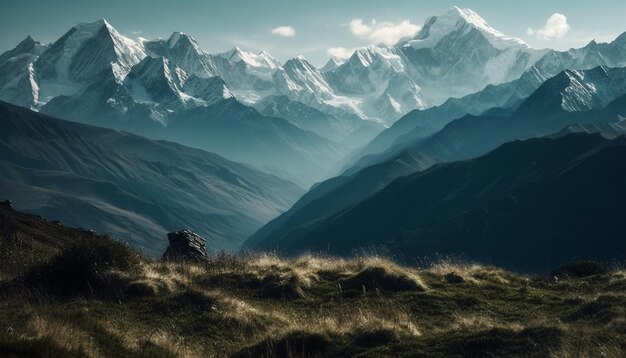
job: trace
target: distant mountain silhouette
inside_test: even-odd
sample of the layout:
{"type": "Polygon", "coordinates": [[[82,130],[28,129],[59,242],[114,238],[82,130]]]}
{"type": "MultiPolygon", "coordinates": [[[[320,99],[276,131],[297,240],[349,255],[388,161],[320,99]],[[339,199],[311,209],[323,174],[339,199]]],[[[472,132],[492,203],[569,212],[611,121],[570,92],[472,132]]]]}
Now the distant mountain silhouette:
{"type": "Polygon", "coordinates": [[[397,179],[378,193],[356,205],[309,225],[298,227],[271,241],[260,242],[257,246],[263,248],[276,248],[289,253],[311,250],[346,255],[360,248],[383,245],[392,252],[406,258],[442,255],[456,255],[514,269],[532,271],[545,269],[577,258],[614,259],[623,256],[626,250],[622,224],[626,209],[626,164],[626,136],[609,140],[598,134],[576,133],[555,139],[543,138],[508,143],[477,159],[436,165],[428,170],[397,179]]]}

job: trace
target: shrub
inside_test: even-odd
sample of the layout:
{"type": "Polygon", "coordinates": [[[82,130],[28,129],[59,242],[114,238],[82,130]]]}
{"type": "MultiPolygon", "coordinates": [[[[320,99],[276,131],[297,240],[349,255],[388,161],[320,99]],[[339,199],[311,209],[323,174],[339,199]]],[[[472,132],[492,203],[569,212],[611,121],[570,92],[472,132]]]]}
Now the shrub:
{"type": "Polygon", "coordinates": [[[140,255],[125,244],[108,237],[95,237],[97,238],[83,240],[71,245],[49,261],[43,264],[34,267],[27,272],[22,279],[27,286],[34,289],[40,289],[53,295],[72,296],[80,295],[102,297],[113,297],[119,295],[124,285],[119,275],[108,275],[111,270],[128,271],[139,266],[140,260],[140,255]]]}
{"type": "Polygon", "coordinates": [[[412,291],[410,290],[422,291],[426,289],[421,282],[413,275],[402,272],[396,272],[386,268],[374,266],[366,268],[354,276],[345,280],[343,286],[348,289],[358,289],[363,288],[371,290],[376,289],[382,289],[392,291],[412,291]]]}
{"type": "Polygon", "coordinates": [[[588,277],[590,276],[604,274],[608,272],[608,268],[604,265],[600,263],[593,261],[577,261],[568,263],[558,268],[552,272],[552,276],[563,277],[577,278],[588,277]]]}
{"type": "Polygon", "coordinates": [[[386,345],[395,342],[399,341],[398,333],[395,330],[386,328],[379,328],[372,330],[367,330],[361,329],[354,332],[354,343],[361,347],[373,347],[386,345]]]}
{"type": "Polygon", "coordinates": [[[283,276],[275,274],[270,274],[261,279],[262,288],[260,293],[262,297],[269,298],[284,298],[289,299],[306,298],[302,285],[297,276],[293,275],[285,275],[283,276]]]}

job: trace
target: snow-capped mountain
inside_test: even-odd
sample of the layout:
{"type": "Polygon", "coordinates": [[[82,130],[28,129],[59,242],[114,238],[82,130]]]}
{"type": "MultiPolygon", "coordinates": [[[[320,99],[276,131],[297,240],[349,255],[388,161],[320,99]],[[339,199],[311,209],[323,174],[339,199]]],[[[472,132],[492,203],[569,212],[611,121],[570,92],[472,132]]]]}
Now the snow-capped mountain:
{"type": "Polygon", "coordinates": [[[148,55],[152,57],[162,57],[166,58],[189,74],[193,74],[202,77],[210,77],[218,75],[218,71],[208,55],[189,34],[178,32],[174,32],[167,41],[162,39],[154,41],[141,41],[148,55]]]}
{"type": "Polygon", "coordinates": [[[414,39],[398,44],[408,63],[411,64],[412,77],[418,81],[423,89],[422,95],[430,105],[437,105],[452,97],[459,97],[479,91],[489,84],[497,84],[507,82],[517,78],[527,69],[545,54],[547,50],[535,50],[521,40],[505,35],[489,26],[484,19],[471,10],[455,7],[442,15],[429,18],[414,39]]]}
{"type": "Polygon", "coordinates": [[[306,60],[302,55],[286,62],[283,67],[274,74],[274,79],[278,93],[307,104],[315,106],[333,98],[333,90],[328,82],[322,72],[306,60]]]}
{"type": "Polygon", "coordinates": [[[439,106],[431,107],[424,110],[415,110],[402,117],[389,128],[380,133],[376,138],[354,155],[350,161],[353,165],[358,159],[374,153],[404,148],[443,128],[446,124],[455,119],[460,118],[467,114],[479,115],[493,108],[504,108],[512,111],[525,99],[541,86],[545,81],[567,69],[578,70],[587,70],[600,66],[621,68],[626,66],[626,32],[610,43],[599,43],[592,41],[582,48],[565,51],[559,51],[551,50],[532,66],[523,73],[519,78],[512,81],[496,85],[488,85],[481,91],[459,98],[451,98],[439,106]]]}
{"type": "MultiPolygon", "coordinates": [[[[490,84],[497,84],[517,78],[545,52],[532,49],[520,40],[504,35],[491,27],[472,10],[454,8],[440,16],[434,16],[428,19],[416,37],[391,47],[374,46],[357,49],[349,59],[334,57],[320,70],[300,56],[282,64],[265,51],[254,53],[236,47],[223,53],[209,54],[188,34],[175,31],[169,38],[150,41],[145,39],[133,40],[120,34],[105,20],[77,25],[31,61],[34,86],[23,80],[21,87],[4,90],[0,98],[39,108],[55,97],[74,95],[85,89],[91,80],[104,71],[112,72],[117,83],[122,83],[135,65],[147,57],[168,59],[169,67],[182,69],[187,75],[201,78],[222,77],[232,95],[245,104],[252,105],[269,96],[283,95],[338,118],[357,116],[361,118],[389,125],[404,114],[416,108],[424,109],[444,102],[448,97],[457,97],[478,91],[490,84]],[[33,93],[27,101],[18,93],[33,93]]],[[[12,70],[7,72],[18,72],[24,78],[29,76],[27,66],[20,71],[12,70]]]]}
{"type": "Polygon", "coordinates": [[[333,57],[320,72],[307,72],[311,82],[322,83],[316,89],[317,95],[306,97],[306,104],[327,112],[327,106],[337,107],[356,114],[361,118],[376,120],[389,125],[401,116],[416,108],[423,109],[440,104],[451,97],[460,97],[482,90],[486,85],[503,83],[517,78],[548,51],[532,49],[521,40],[503,34],[489,26],[484,19],[471,10],[454,7],[443,15],[430,17],[415,38],[387,48],[374,46],[357,49],[348,59],[342,60],[333,57]],[[318,81],[320,73],[326,81],[318,81]],[[317,101],[309,101],[314,96],[317,101]]]}
{"type": "Polygon", "coordinates": [[[603,66],[588,70],[566,70],[542,84],[539,88],[520,105],[516,113],[543,113],[545,118],[555,111],[562,112],[584,112],[605,107],[615,99],[626,94],[626,68],[608,68],[603,66]]]}
{"type": "Polygon", "coordinates": [[[472,10],[455,7],[441,15],[428,18],[416,36],[390,47],[372,46],[358,49],[347,59],[334,57],[320,70],[300,55],[282,64],[265,51],[254,53],[236,47],[223,53],[209,54],[188,33],[176,32],[166,39],[136,41],[120,34],[105,20],[76,25],[47,48],[41,45],[29,52],[28,41],[0,57],[0,74],[5,83],[0,90],[0,99],[38,109],[59,96],[95,96],[85,90],[108,87],[109,97],[98,95],[120,112],[152,102],[150,118],[159,123],[166,123],[169,111],[210,104],[209,98],[226,98],[233,96],[244,104],[254,106],[267,97],[283,96],[339,119],[356,117],[388,126],[413,109],[426,109],[443,103],[450,98],[464,96],[517,79],[534,66],[551,76],[566,68],[591,68],[588,64],[613,66],[626,54],[626,46],[618,47],[593,42],[583,49],[561,52],[533,49],[521,40],[501,33],[472,10]],[[169,79],[148,79],[150,72],[137,77],[148,63],[169,79]],[[225,86],[213,86],[201,80],[220,76],[225,86]],[[27,54],[14,64],[8,65],[7,58],[19,53],[27,54]],[[152,93],[138,83],[138,79],[152,83],[152,93]],[[162,84],[160,91],[155,88],[156,84],[162,84]],[[198,86],[204,88],[202,95],[198,86]]]}
{"type": "Polygon", "coordinates": [[[146,55],[142,45],[120,34],[104,19],[91,23],[83,23],[75,26],[41,54],[34,63],[34,69],[39,88],[38,96],[34,99],[36,104],[44,104],[53,98],[62,95],[71,95],[76,93],[87,84],[91,83],[102,71],[111,69],[116,81],[121,82],[135,64],[139,63],[146,55]]]}
{"type": "MultiPolygon", "coordinates": [[[[29,38],[14,49],[0,56],[0,74],[7,79],[0,92],[2,99],[52,115],[109,128],[119,129],[154,138],[174,140],[180,143],[206,149],[241,162],[282,171],[282,175],[292,178],[305,187],[326,176],[330,166],[347,151],[343,145],[298,127],[284,119],[265,116],[233,96],[253,94],[254,101],[267,97],[267,93],[277,93],[274,77],[281,71],[289,73],[292,79],[303,86],[308,86],[307,77],[299,78],[265,51],[255,54],[238,49],[215,55],[206,53],[190,35],[177,32],[165,40],[150,41],[142,39],[135,41],[121,35],[104,20],[76,25],[49,47],[39,45],[29,38]]],[[[341,140],[360,127],[351,123],[335,123],[342,131],[341,140]]],[[[310,65],[310,71],[319,71],[310,65]]]]}
{"type": "Polygon", "coordinates": [[[337,68],[344,63],[345,63],[346,59],[336,56],[332,56],[329,60],[321,69],[322,72],[327,72],[335,70],[337,68]]]}
{"type": "Polygon", "coordinates": [[[32,39],[33,38],[29,36],[13,49],[6,52],[0,56],[0,98],[15,104],[26,107],[31,107],[38,95],[39,89],[34,70],[33,63],[48,47],[32,39]]]}
{"type": "Polygon", "coordinates": [[[232,96],[223,80],[218,77],[203,78],[188,74],[165,57],[146,57],[134,66],[122,81],[118,81],[112,69],[106,70],[94,78],[98,79],[74,95],[55,97],[40,109],[44,112],[82,121],[87,117],[94,123],[108,121],[110,127],[120,127],[110,121],[136,122],[136,130],[141,132],[141,126],[152,121],[155,126],[167,126],[169,119],[180,111],[201,106],[207,106],[232,96]]]}
{"type": "Polygon", "coordinates": [[[610,43],[599,43],[594,40],[582,48],[565,51],[559,51],[551,50],[535,64],[547,73],[554,75],[566,69],[589,69],[601,65],[605,65],[609,67],[623,67],[626,62],[626,33],[623,33],[610,43]]]}

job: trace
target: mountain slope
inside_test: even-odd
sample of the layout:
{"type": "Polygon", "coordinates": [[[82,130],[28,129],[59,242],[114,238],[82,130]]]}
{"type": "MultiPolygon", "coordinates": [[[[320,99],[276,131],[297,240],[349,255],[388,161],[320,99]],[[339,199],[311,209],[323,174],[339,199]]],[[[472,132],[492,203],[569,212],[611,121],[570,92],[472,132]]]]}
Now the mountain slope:
{"type": "MultiPolygon", "coordinates": [[[[585,47],[562,52],[551,50],[532,66],[522,74],[519,78],[507,83],[486,86],[483,90],[460,98],[450,98],[441,105],[422,110],[415,110],[407,114],[394,123],[391,127],[379,134],[374,140],[361,150],[353,154],[347,164],[354,164],[362,157],[372,154],[386,152],[382,157],[387,157],[434,133],[451,121],[462,117],[467,114],[479,115],[492,108],[500,108],[513,109],[536,90],[548,79],[567,69],[576,70],[588,70],[599,66],[618,67],[626,66],[626,33],[609,43],[597,43],[593,41],[585,47]]],[[[373,164],[377,161],[369,159],[366,163],[373,164]]]]}
{"type": "Polygon", "coordinates": [[[43,52],[33,64],[40,90],[35,100],[37,104],[44,104],[54,97],[74,94],[87,84],[92,82],[102,71],[109,70],[114,74],[116,81],[121,81],[135,64],[146,56],[143,47],[138,43],[119,34],[105,19],[90,23],[82,23],[75,26],[43,52]]]}
{"type": "Polygon", "coordinates": [[[201,233],[208,241],[209,249],[237,249],[241,242],[263,223],[285,210],[301,194],[301,189],[289,182],[230,161],[214,154],[168,142],[154,141],[126,133],[59,120],[4,103],[0,104],[0,167],[1,175],[0,196],[11,198],[17,207],[61,220],[67,224],[95,229],[101,232],[111,232],[151,254],[162,252],[163,237],[167,232],[186,227],[201,233]]]}
{"type": "Polygon", "coordinates": [[[579,123],[609,123],[618,121],[621,115],[626,114],[626,87],[623,80],[626,73],[626,68],[609,69],[601,67],[585,71],[565,71],[542,84],[534,93],[521,103],[515,112],[509,115],[502,116],[489,113],[479,116],[468,115],[449,123],[440,131],[413,147],[443,161],[466,159],[481,155],[508,141],[548,135],[558,131],[569,125],[579,123]]]}
{"type": "Polygon", "coordinates": [[[39,90],[33,66],[33,62],[47,49],[47,46],[41,44],[29,36],[14,48],[0,55],[0,99],[8,101],[22,106],[29,107],[34,106],[35,101],[38,96],[39,90]]]}
{"type": "Polygon", "coordinates": [[[504,114],[493,112],[478,116],[468,115],[451,122],[440,131],[386,158],[381,158],[379,163],[349,170],[337,178],[332,178],[313,188],[288,211],[266,225],[251,237],[250,242],[266,242],[266,248],[283,241],[292,232],[303,230],[329,215],[365,200],[398,177],[423,170],[436,163],[473,158],[484,154],[509,141],[549,135],[573,124],[596,125],[600,128],[619,121],[626,113],[626,90],[623,85],[626,69],[608,69],[601,67],[588,71],[566,71],[547,81],[512,114],[504,114]],[[604,107],[606,101],[621,95],[604,107]],[[590,88],[594,88],[596,92],[591,94],[590,88]]]}
{"type": "Polygon", "coordinates": [[[461,255],[467,258],[523,270],[539,270],[577,258],[611,259],[626,255],[626,243],[621,232],[621,218],[626,212],[626,191],[622,184],[626,177],[626,140],[623,136],[610,141],[599,135],[575,134],[555,139],[534,139],[509,143],[478,159],[438,165],[428,170],[398,179],[375,195],[359,204],[312,225],[290,233],[271,245],[261,244],[263,248],[275,247],[286,252],[296,252],[309,249],[330,251],[335,254],[347,254],[361,247],[383,245],[407,258],[440,255],[461,255]]]}
{"type": "Polygon", "coordinates": [[[311,225],[324,218],[359,202],[379,191],[396,178],[425,169],[435,164],[436,160],[418,151],[395,159],[368,167],[352,174],[335,177],[327,180],[314,186],[287,211],[265,225],[247,240],[246,245],[250,247],[262,242],[265,247],[271,247],[273,243],[281,241],[283,236],[287,235],[290,231],[311,225]]]}
{"type": "Polygon", "coordinates": [[[211,151],[235,160],[266,168],[274,172],[281,171],[283,175],[295,180],[303,186],[307,186],[329,175],[329,165],[345,155],[345,149],[338,144],[308,131],[303,130],[280,118],[265,117],[256,110],[242,104],[232,97],[207,107],[199,107],[183,112],[171,121],[169,126],[160,130],[155,136],[211,151]]]}
{"type": "Polygon", "coordinates": [[[283,95],[279,96],[271,96],[264,99],[254,105],[265,116],[283,118],[303,129],[308,130],[328,139],[338,142],[341,142],[363,125],[363,121],[356,117],[340,119],[320,111],[303,103],[298,101],[291,100],[286,96],[283,95]]]}
{"type": "Polygon", "coordinates": [[[55,98],[42,108],[42,112],[53,115],[104,127],[124,130],[144,136],[175,141],[182,144],[215,152],[232,160],[283,171],[285,175],[306,187],[329,174],[327,168],[345,154],[345,150],[341,145],[299,128],[282,119],[263,116],[256,110],[240,103],[232,96],[222,80],[216,77],[210,78],[189,77],[184,72],[164,58],[146,58],[133,68],[122,84],[116,83],[110,73],[102,73],[102,79],[72,97],[63,96],[55,98]]]}
{"type": "Polygon", "coordinates": [[[507,36],[489,26],[484,19],[472,10],[455,7],[440,16],[434,16],[429,18],[414,39],[401,43],[397,46],[401,49],[416,73],[415,78],[423,89],[423,95],[430,103],[437,105],[452,97],[459,97],[482,90],[486,85],[505,83],[517,78],[545,54],[546,50],[535,50],[519,39],[507,36]]]}

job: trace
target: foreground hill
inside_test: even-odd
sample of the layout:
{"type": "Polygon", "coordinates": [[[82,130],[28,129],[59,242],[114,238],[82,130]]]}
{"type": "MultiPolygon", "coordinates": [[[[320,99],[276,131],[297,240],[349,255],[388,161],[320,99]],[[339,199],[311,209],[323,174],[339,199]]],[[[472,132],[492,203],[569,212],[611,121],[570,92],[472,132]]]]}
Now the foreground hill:
{"type": "Polygon", "coordinates": [[[626,213],[626,192],[623,183],[626,178],[626,136],[607,141],[602,135],[578,133],[555,139],[542,138],[508,143],[477,159],[437,165],[427,170],[399,178],[374,195],[358,204],[317,221],[303,225],[257,244],[261,248],[275,248],[288,253],[313,250],[345,255],[364,247],[382,246],[407,257],[428,257],[453,254],[506,267],[532,271],[541,270],[576,258],[614,259],[626,256],[626,243],[623,236],[621,219],[626,213]]]}
{"type": "Polygon", "coordinates": [[[305,256],[290,260],[263,254],[240,257],[217,256],[201,263],[165,262],[148,260],[113,239],[66,227],[15,211],[5,204],[0,207],[0,356],[101,356],[134,357],[138,356],[305,357],[349,356],[378,357],[428,356],[433,357],[544,357],[591,356],[622,357],[626,351],[625,306],[626,272],[589,263],[570,264],[555,271],[549,279],[521,276],[493,267],[440,263],[427,269],[404,268],[384,259],[375,257],[346,260],[305,256]]]}
{"type": "Polygon", "coordinates": [[[264,223],[289,207],[303,191],[292,183],[223,158],[214,154],[168,142],[152,140],[122,132],[55,119],[26,109],[0,102],[0,197],[11,198],[19,208],[60,220],[65,223],[112,233],[153,255],[162,252],[164,233],[186,227],[197,231],[209,239],[209,247],[215,249],[237,249],[241,242],[264,223]]]}

